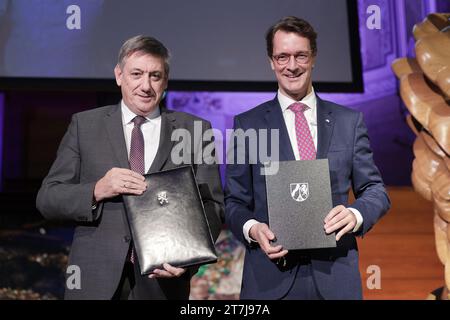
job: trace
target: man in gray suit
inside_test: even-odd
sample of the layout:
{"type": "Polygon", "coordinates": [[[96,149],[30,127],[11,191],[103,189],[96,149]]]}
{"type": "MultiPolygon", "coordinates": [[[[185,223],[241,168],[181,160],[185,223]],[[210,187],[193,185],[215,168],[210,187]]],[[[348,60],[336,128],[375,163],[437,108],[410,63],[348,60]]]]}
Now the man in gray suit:
{"type": "MultiPolygon", "coordinates": [[[[154,172],[175,167],[179,164],[170,157],[174,142],[171,138],[173,130],[182,129],[194,133],[194,122],[201,123],[203,131],[211,127],[209,123],[190,114],[169,111],[159,105],[168,83],[169,63],[169,52],[162,43],[152,37],[136,36],[126,41],[120,50],[118,63],[114,70],[117,84],[121,87],[122,101],[117,105],[111,105],[75,114],[59,147],[56,159],[42,184],[37,197],[37,207],[46,219],[71,220],[77,223],[70,254],[68,268],[80,271],[80,286],[66,286],[65,299],[188,299],[190,289],[190,279],[197,269],[177,268],[166,263],[162,269],[157,269],[148,278],[139,274],[137,257],[133,253],[133,247],[122,198],[122,194],[141,195],[146,189],[143,175],[133,170],[132,162],[142,161],[142,172],[154,172]],[[137,143],[132,141],[139,135],[142,155],[132,161],[137,143]]],[[[196,152],[202,152],[202,147],[215,142],[191,141],[193,148],[189,157],[199,184],[206,213],[214,240],[219,236],[223,211],[223,197],[218,166],[207,159],[198,165],[196,152]]]]}

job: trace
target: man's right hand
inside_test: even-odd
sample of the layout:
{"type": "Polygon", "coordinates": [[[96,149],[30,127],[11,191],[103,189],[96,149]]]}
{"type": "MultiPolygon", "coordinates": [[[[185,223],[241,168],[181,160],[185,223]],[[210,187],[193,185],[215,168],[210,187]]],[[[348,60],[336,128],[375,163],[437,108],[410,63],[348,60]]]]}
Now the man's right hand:
{"type": "Polygon", "coordinates": [[[261,248],[266,254],[270,259],[275,259],[280,258],[284,256],[288,253],[288,250],[283,250],[282,245],[272,246],[269,242],[275,238],[275,236],[269,228],[267,224],[263,223],[257,223],[251,227],[249,231],[249,234],[251,238],[258,242],[261,248]]]}
{"type": "Polygon", "coordinates": [[[112,198],[121,194],[128,194],[141,195],[145,191],[147,187],[144,176],[138,173],[128,169],[118,168],[112,168],[99,180],[97,182],[94,189],[94,197],[97,202],[101,201],[108,198],[112,198]]]}

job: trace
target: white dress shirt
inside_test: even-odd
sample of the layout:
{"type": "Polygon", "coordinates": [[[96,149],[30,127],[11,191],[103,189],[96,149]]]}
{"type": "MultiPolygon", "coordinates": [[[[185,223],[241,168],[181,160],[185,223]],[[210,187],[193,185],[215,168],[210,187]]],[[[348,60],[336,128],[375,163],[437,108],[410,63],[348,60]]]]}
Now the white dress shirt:
{"type": "MultiPolygon", "coordinates": [[[[308,106],[310,108],[304,111],[304,112],[312,137],[316,149],[317,151],[317,140],[318,142],[317,133],[317,101],[314,88],[312,88],[311,92],[299,101],[296,101],[291,98],[284,95],[278,90],[277,96],[282,112],[290,140],[292,149],[296,160],[300,160],[295,128],[295,113],[291,110],[287,108],[295,102],[300,102],[308,106]]],[[[256,219],[250,219],[243,225],[243,233],[245,238],[249,243],[254,240],[250,238],[249,233],[250,228],[258,222],[256,219]]],[[[362,214],[357,209],[351,208],[347,208],[354,213],[357,221],[353,231],[354,232],[358,231],[363,222],[362,214]]]]}
{"type": "MultiPolygon", "coordinates": [[[[141,125],[141,130],[143,134],[144,142],[144,152],[145,172],[147,173],[151,166],[155,158],[158,148],[160,139],[161,125],[161,118],[160,111],[159,107],[146,117],[146,121],[141,125]]],[[[130,152],[131,136],[134,125],[132,121],[136,116],[126,105],[122,99],[121,105],[122,117],[122,121],[128,156],[129,157],[130,152]]]]}

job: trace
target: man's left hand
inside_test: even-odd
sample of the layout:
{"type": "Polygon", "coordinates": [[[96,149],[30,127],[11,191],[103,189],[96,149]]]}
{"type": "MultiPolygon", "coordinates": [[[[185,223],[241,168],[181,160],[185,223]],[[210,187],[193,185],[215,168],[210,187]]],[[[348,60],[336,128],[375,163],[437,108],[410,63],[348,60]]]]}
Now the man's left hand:
{"type": "Polygon", "coordinates": [[[354,228],[357,222],[356,218],[352,211],[342,205],[338,205],[332,209],[326,217],[324,221],[324,228],[327,234],[329,234],[337,230],[341,229],[336,235],[336,241],[339,241],[342,236],[346,233],[350,233],[354,228]]]}
{"type": "Polygon", "coordinates": [[[183,274],[185,273],[186,269],[184,268],[180,268],[174,267],[167,263],[163,264],[164,269],[155,269],[152,274],[149,275],[149,278],[168,278],[179,277],[183,274]]]}

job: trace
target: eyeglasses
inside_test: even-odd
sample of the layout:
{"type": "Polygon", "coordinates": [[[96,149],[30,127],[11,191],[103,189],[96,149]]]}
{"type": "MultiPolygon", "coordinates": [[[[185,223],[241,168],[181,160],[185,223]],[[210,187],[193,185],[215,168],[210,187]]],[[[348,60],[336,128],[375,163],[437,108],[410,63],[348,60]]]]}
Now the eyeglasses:
{"type": "Polygon", "coordinates": [[[284,65],[288,63],[290,60],[291,56],[293,56],[296,62],[300,64],[304,64],[309,62],[312,56],[312,51],[302,51],[295,54],[289,54],[283,53],[278,55],[274,55],[272,56],[275,61],[280,65],[284,65]]]}

